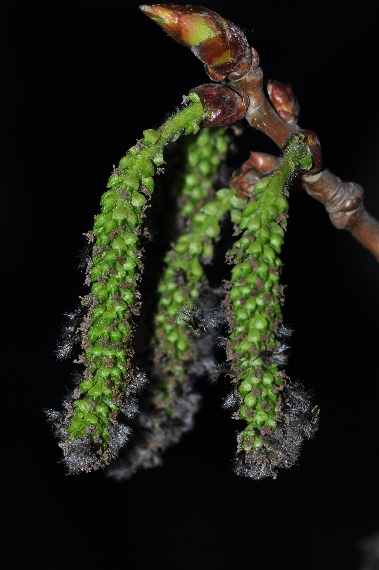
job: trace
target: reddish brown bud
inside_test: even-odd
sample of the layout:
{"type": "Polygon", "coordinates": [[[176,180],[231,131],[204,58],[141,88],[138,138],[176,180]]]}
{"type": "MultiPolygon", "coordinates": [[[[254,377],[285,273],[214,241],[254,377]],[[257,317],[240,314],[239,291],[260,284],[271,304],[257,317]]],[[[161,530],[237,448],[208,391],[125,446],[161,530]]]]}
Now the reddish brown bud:
{"type": "Polygon", "coordinates": [[[203,122],[203,127],[227,126],[232,124],[244,117],[249,105],[249,99],[245,92],[233,90],[225,86],[217,84],[204,84],[191,90],[191,92],[195,92],[199,97],[202,104],[208,115],[203,122]]]}
{"type": "Polygon", "coordinates": [[[258,173],[262,174],[266,174],[274,170],[278,165],[280,161],[279,157],[267,153],[261,152],[251,151],[249,158],[245,161],[241,167],[241,171],[244,172],[251,169],[255,169],[258,173]]]}
{"type": "Polygon", "coordinates": [[[261,177],[259,173],[255,169],[251,169],[244,172],[234,172],[229,183],[231,188],[236,188],[236,196],[239,198],[248,198],[252,197],[254,188],[256,183],[261,177]]]}
{"type": "Polygon", "coordinates": [[[205,68],[210,77],[218,82],[229,76],[234,79],[242,77],[250,69],[252,60],[251,51],[247,40],[241,29],[233,23],[223,18],[215,12],[200,6],[158,5],[143,5],[139,8],[160,26],[177,42],[191,49],[194,54],[205,64],[205,68]]]}
{"type": "Polygon", "coordinates": [[[299,115],[300,109],[298,102],[292,91],[292,86],[288,83],[284,83],[274,80],[268,80],[267,85],[267,93],[274,108],[281,118],[288,123],[296,123],[299,115]]]}
{"type": "Polygon", "coordinates": [[[278,165],[280,161],[279,157],[274,156],[270,154],[259,152],[250,152],[250,156],[242,165],[238,171],[233,172],[230,182],[230,186],[236,188],[236,196],[242,198],[251,197],[256,183],[262,177],[275,169],[278,165]]]}
{"type": "Polygon", "coordinates": [[[305,136],[305,141],[309,148],[311,153],[312,161],[312,168],[304,172],[307,176],[315,174],[322,170],[322,152],[320,143],[316,133],[309,130],[303,130],[299,131],[305,136]]]}

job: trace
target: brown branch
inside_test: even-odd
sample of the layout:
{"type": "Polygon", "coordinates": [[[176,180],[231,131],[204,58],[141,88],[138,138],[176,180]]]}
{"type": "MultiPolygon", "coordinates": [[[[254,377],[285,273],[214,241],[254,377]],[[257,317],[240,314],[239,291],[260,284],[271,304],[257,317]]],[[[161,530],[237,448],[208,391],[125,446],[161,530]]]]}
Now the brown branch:
{"type": "Polygon", "coordinates": [[[308,176],[302,175],[302,184],[307,193],[324,205],[332,223],[338,229],[344,229],[350,231],[353,237],[372,253],[379,262],[379,222],[370,215],[365,209],[363,202],[363,190],[361,186],[353,182],[343,182],[329,170],[325,169],[317,174],[308,176]]]}
{"type": "Polygon", "coordinates": [[[248,95],[250,102],[246,113],[245,118],[251,126],[263,132],[267,135],[281,148],[287,139],[295,132],[300,130],[296,123],[289,123],[284,121],[274,109],[267,97],[264,89],[262,69],[259,66],[259,58],[257,52],[252,48],[253,59],[253,63],[249,71],[240,79],[234,81],[235,86],[240,90],[244,91],[248,95]]]}
{"type": "MultiPolygon", "coordinates": [[[[289,123],[282,119],[274,108],[274,101],[270,102],[265,91],[263,81],[263,73],[259,65],[259,58],[257,52],[252,48],[253,64],[247,74],[234,82],[237,88],[243,90],[249,98],[249,104],[245,117],[250,125],[266,134],[281,148],[288,137],[299,130],[306,134],[313,161],[313,169],[301,177],[301,184],[310,196],[324,204],[333,225],[338,229],[347,229],[356,240],[373,254],[379,262],[379,222],[367,213],[363,204],[363,189],[355,182],[343,182],[336,176],[326,169],[321,170],[321,149],[317,137],[314,133],[301,129],[292,119],[289,123]]],[[[289,97],[288,101],[291,102],[291,93],[287,86],[285,90],[279,83],[279,96],[289,97]]],[[[292,105],[297,105],[297,101],[293,98],[292,105]]]]}

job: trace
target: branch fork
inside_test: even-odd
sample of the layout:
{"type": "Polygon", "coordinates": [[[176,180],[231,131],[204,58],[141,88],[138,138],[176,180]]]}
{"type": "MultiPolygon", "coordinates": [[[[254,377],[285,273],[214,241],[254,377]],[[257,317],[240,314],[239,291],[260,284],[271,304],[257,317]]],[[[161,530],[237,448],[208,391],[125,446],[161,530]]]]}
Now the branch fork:
{"type": "MultiPolygon", "coordinates": [[[[208,114],[203,126],[227,126],[243,118],[253,127],[269,136],[281,150],[293,134],[300,131],[305,135],[312,156],[312,169],[303,174],[300,185],[312,197],[324,204],[333,225],[338,229],[345,229],[379,260],[379,222],[366,212],[363,203],[363,188],[354,182],[343,182],[328,170],[323,168],[321,146],[316,134],[308,130],[301,129],[297,123],[300,108],[290,84],[272,80],[268,80],[265,84],[257,50],[250,47],[244,34],[239,27],[206,8],[194,6],[158,5],[140,7],[142,11],[164,29],[173,39],[191,49],[198,58],[204,63],[206,71],[213,81],[222,81],[224,84],[210,84],[202,85],[192,90],[197,93],[208,114]]],[[[257,171],[261,177],[266,173],[257,171]]]]}

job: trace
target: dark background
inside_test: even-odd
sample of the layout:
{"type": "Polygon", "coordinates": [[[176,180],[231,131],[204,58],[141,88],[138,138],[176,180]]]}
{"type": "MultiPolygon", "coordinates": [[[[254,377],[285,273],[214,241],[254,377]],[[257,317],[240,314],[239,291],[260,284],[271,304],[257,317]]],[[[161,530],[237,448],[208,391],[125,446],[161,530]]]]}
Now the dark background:
{"type": "MultiPolygon", "coordinates": [[[[359,544],[379,529],[378,462],[378,300],[379,268],[374,258],[347,233],[334,229],[321,205],[304,194],[292,195],[283,273],[286,290],[285,321],[295,329],[287,372],[313,390],[320,409],[320,428],[314,440],[305,442],[298,465],[279,474],[278,479],[258,482],[237,477],[232,471],[236,426],[219,404],[230,385],[203,385],[204,400],[194,430],[167,452],[164,467],[142,472],[122,484],[104,478],[103,472],[66,477],[58,446],[45,419],[43,408],[59,409],[63,395],[71,386],[72,363],[56,361],[55,352],[64,313],[73,309],[83,291],[83,276],[77,268],[85,230],[90,229],[111,169],[146,128],[156,128],[179,104],[189,89],[209,80],[198,60],[171,39],[138,10],[139,1],[104,0],[2,1],[0,10],[1,108],[0,142],[2,299],[2,430],[1,445],[2,513],[6,528],[0,553],[7,569],[124,568],[239,567],[302,570],[360,570],[363,562],[359,544]]],[[[219,1],[204,1],[202,5],[239,24],[259,53],[265,77],[291,83],[301,105],[300,125],[319,133],[326,166],[344,180],[353,180],[364,186],[367,211],[379,219],[377,164],[379,159],[377,74],[379,43],[374,2],[320,2],[316,3],[219,1]]],[[[252,130],[241,142],[241,152],[272,149],[269,140],[252,130]]]]}

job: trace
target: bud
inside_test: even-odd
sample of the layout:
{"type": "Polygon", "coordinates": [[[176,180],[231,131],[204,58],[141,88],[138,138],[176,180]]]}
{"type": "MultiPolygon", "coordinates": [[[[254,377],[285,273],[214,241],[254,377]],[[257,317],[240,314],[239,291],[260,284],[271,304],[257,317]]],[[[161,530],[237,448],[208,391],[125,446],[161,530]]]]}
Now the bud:
{"type": "Polygon", "coordinates": [[[251,198],[253,194],[253,190],[256,183],[260,178],[259,174],[253,169],[248,171],[240,174],[233,173],[232,177],[230,181],[230,187],[236,188],[236,196],[239,198],[251,198]]]}
{"type": "Polygon", "coordinates": [[[305,141],[309,148],[311,154],[312,162],[312,167],[304,173],[308,176],[316,174],[321,171],[322,167],[322,152],[320,143],[316,133],[312,131],[303,129],[300,131],[305,137],[305,141]]]}
{"type": "Polygon", "coordinates": [[[244,162],[239,170],[232,173],[232,176],[230,182],[230,186],[236,188],[236,196],[242,198],[251,197],[256,183],[260,179],[265,175],[274,170],[278,166],[280,159],[273,155],[261,152],[253,152],[251,151],[248,159],[244,162]]]}
{"type": "Polygon", "coordinates": [[[207,118],[203,122],[203,127],[228,126],[243,118],[245,115],[249,105],[249,99],[247,95],[244,91],[236,91],[219,84],[204,84],[191,90],[198,95],[205,110],[208,114],[207,118]]]}
{"type": "Polygon", "coordinates": [[[258,173],[262,174],[266,174],[274,170],[278,165],[280,161],[279,157],[267,153],[261,152],[251,151],[249,157],[243,164],[241,167],[241,171],[245,172],[251,169],[255,169],[258,173]]]}
{"type": "Polygon", "coordinates": [[[274,80],[268,80],[267,85],[267,93],[274,108],[281,118],[284,121],[288,123],[296,123],[299,115],[300,109],[298,102],[293,93],[291,85],[288,83],[284,83],[274,80]]]}
{"type": "Polygon", "coordinates": [[[229,76],[234,79],[238,79],[245,75],[251,66],[252,60],[251,50],[244,34],[238,26],[223,18],[219,14],[201,6],[186,6],[157,4],[152,6],[142,5],[140,9],[166,31],[174,40],[190,49],[205,65],[206,72],[214,81],[220,81],[229,76]]]}

